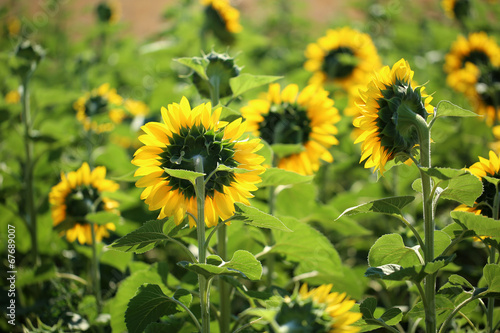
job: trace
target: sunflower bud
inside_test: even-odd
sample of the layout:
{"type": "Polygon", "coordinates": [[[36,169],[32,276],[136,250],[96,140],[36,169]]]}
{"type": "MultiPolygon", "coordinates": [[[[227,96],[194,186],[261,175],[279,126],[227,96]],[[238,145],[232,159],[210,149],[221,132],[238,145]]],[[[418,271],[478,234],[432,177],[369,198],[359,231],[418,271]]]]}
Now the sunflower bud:
{"type": "Polygon", "coordinates": [[[218,99],[232,95],[232,91],[229,82],[230,79],[239,75],[240,71],[239,67],[235,65],[233,58],[226,54],[220,54],[213,51],[204,57],[208,62],[205,68],[205,72],[208,80],[203,79],[198,73],[194,72],[192,76],[193,83],[202,97],[208,98],[212,98],[211,93],[212,89],[218,90],[218,99]]]}
{"type": "Polygon", "coordinates": [[[14,69],[15,72],[23,77],[32,73],[33,73],[39,63],[45,55],[45,52],[41,46],[37,44],[33,44],[30,40],[25,40],[18,45],[13,53],[18,61],[14,69]]]}

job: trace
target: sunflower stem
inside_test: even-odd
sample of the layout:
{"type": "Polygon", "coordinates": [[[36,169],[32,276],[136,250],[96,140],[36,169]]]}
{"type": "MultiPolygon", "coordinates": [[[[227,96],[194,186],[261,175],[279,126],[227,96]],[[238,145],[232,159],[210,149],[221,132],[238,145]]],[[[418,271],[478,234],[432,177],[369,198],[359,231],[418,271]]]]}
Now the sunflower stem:
{"type": "MultiPolygon", "coordinates": [[[[275,261],[275,257],[272,253],[267,256],[266,260],[267,272],[266,283],[268,288],[272,287],[275,261]]],[[[276,196],[275,188],[276,187],[272,186],[268,188],[270,192],[269,195],[269,214],[274,216],[276,196]]],[[[265,229],[265,232],[267,240],[268,246],[271,247],[274,245],[274,239],[273,234],[271,229],[265,229]]]]}
{"type": "MultiPolygon", "coordinates": [[[[487,311],[487,325],[489,333],[494,333],[494,314],[495,298],[493,297],[488,298],[487,311]]],[[[496,193],[494,199],[493,208],[492,213],[493,211],[493,219],[499,220],[500,196],[498,192],[498,185],[496,185],[496,193]]],[[[495,264],[496,258],[496,249],[490,245],[486,245],[489,249],[489,264],[495,264]]],[[[495,113],[496,115],[496,108],[495,113]]]]}
{"type": "MultiPolygon", "coordinates": [[[[205,191],[204,176],[196,178],[195,182],[195,186],[197,202],[197,232],[199,255],[199,263],[206,264],[205,239],[205,219],[204,215],[205,197],[205,191]]],[[[209,291],[209,285],[210,281],[204,276],[202,274],[198,274],[200,298],[201,314],[201,324],[202,328],[201,333],[210,333],[210,314],[209,291]]],[[[195,172],[204,173],[203,158],[199,155],[193,157],[195,172]]]]}
{"type": "MultiPolygon", "coordinates": [[[[424,227],[425,241],[425,247],[423,248],[425,265],[434,259],[434,231],[435,227],[434,216],[434,211],[432,193],[432,178],[420,169],[419,169],[422,182],[424,227]]],[[[426,332],[431,333],[435,333],[437,328],[436,323],[435,295],[436,281],[437,273],[426,275],[424,284],[425,296],[425,314],[426,332]]],[[[420,144],[420,163],[422,167],[431,168],[431,161],[430,130],[424,118],[415,114],[415,125],[418,132],[420,144]]]]}
{"type": "Polygon", "coordinates": [[[25,161],[24,176],[25,194],[27,213],[26,220],[30,232],[32,247],[32,253],[35,267],[39,267],[40,261],[38,251],[37,226],[37,220],[34,194],[34,169],[33,152],[34,150],[32,136],[32,121],[30,107],[30,98],[29,83],[32,75],[32,71],[30,71],[25,75],[23,76],[22,83],[23,92],[22,93],[22,116],[24,128],[25,161]]]}
{"type": "MultiPolygon", "coordinates": [[[[230,296],[230,286],[223,280],[219,277],[220,308],[220,320],[219,324],[221,333],[229,332],[230,326],[231,303],[230,296]]],[[[227,249],[226,244],[227,240],[226,231],[226,226],[224,223],[217,231],[218,240],[217,251],[219,256],[225,261],[227,260],[227,249]]]]}
{"type": "Polygon", "coordinates": [[[93,223],[89,223],[91,229],[92,247],[92,271],[93,289],[95,296],[96,300],[97,312],[98,316],[101,312],[102,308],[101,292],[99,262],[97,257],[96,238],[96,234],[95,229],[96,225],[93,223]]]}

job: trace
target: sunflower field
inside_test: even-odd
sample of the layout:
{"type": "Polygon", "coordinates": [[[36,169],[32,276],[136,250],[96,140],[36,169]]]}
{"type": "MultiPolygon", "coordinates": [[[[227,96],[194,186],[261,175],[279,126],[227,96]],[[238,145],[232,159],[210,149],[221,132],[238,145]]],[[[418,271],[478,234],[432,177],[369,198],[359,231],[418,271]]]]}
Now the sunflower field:
{"type": "Polygon", "coordinates": [[[8,0],[0,2],[0,202],[1,304],[0,332],[77,332],[220,333],[393,332],[397,333],[500,332],[500,2],[493,0],[443,0],[269,1],[189,0],[154,2],[155,17],[130,18],[131,1],[8,0]],[[131,32],[131,24],[145,28],[141,34],[131,32]]]}

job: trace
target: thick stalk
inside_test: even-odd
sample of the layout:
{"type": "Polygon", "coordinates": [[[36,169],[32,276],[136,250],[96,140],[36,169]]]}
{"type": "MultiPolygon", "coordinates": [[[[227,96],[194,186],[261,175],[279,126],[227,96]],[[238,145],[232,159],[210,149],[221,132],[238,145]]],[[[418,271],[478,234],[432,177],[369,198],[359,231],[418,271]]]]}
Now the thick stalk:
{"type": "Polygon", "coordinates": [[[29,82],[31,77],[31,73],[27,73],[23,78],[22,83],[23,90],[22,97],[22,114],[24,129],[25,160],[24,175],[25,195],[27,214],[26,220],[29,228],[32,245],[32,254],[34,259],[35,267],[39,266],[38,242],[37,237],[37,220],[34,194],[34,175],[33,177],[34,168],[32,130],[32,123],[30,107],[30,99],[29,82]]]}
{"type": "MultiPolygon", "coordinates": [[[[487,313],[487,328],[488,328],[487,332],[494,333],[494,312],[495,298],[493,297],[488,298],[487,313]]],[[[496,188],[496,192],[494,200],[493,209],[493,219],[499,220],[500,216],[499,217],[500,201],[500,196],[498,192],[498,185],[496,188]]],[[[491,264],[495,264],[496,258],[496,249],[492,246],[488,245],[489,251],[490,249],[489,262],[491,264]]],[[[495,113],[496,115],[496,108],[495,113]]]]}
{"type": "MultiPolygon", "coordinates": [[[[197,232],[199,255],[199,263],[206,264],[205,239],[205,220],[204,216],[205,194],[205,190],[204,177],[198,177],[195,182],[196,195],[197,201],[197,232]]],[[[210,318],[209,295],[209,281],[201,274],[198,275],[199,285],[200,299],[201,313],[202,329],[201,333],[210,333],[210,318]]],[[[200,156],[193,157],[196,172],[204,173],[203,158],[200,156]]]]}
{"type": "Polygon", "coordinates": [[[99,263],[97,253],[97,249],[95,227],[96,225],[93,223],[89,223],[91,229],[92,245],[92,275],[93,289],[95,296],[96,300],[97,312],[100,315],[102,307],[101,292],[101,285],[100,276],[99,263]]]}
{"type": "MultiPolygon", "coordinates": [[[[229,332],[230,326],[231,303],[230,296],[230,286],[226,282],[219,278],[220,307],[219,309],[220,313],[220,319],[219,324],[221,333],[229,332]]],[[[225,261],[228,261],[227,255],[226,240],[227,242],[226,231],[226,225],[222,225],[217,231],[218,239],[217,251],[219,256],[225,261]]]]}
{"type": "MultiPolygon", "coordinates": [[[[422,182],[424,227],[425,241],[425,246],[423,250],[424,254],[424,260],[426,264],[430,262],[434,259],[434,228],[435,230],[433,201],[431,196],[432,192],[432,181],[431,177],[420,170],[420,174],[422,182]]],[[[427,275],[424,282],[425,300],[426,303],[425,310],[426,333],[436,333],[436,325],[435,293],[437,273],[427,275]]],[[[416,116],[417,124],[417,129],[420,141],[420,163],[422,167],[431,168],[430,130],[424,119],[420,116],[416,116]]]]}
{"type": "MultiPolygon", "coordinates": [[[[266,258],[267,274],[266,283],[268,288],[272,287],[273,280],[275,260],[275,256],[273,253],[269,253],[266,258]]],[[[272,215],[274,214],[276,197],[275,194],[275,186],[270,186],[269,189],[269,214],[272,215]]],[[[274,245],[274,238],[271,229],[265,229],[265,232],[268,246],[271,247],[274,245]]]]}

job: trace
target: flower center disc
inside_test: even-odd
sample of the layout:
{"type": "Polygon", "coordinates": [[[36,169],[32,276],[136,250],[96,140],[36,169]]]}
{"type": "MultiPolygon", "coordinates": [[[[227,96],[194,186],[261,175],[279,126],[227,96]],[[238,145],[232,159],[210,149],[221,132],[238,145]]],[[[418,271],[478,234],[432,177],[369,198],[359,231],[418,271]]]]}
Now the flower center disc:
{"type": "MultiPolygon", "coordinates": [[[[230,167],[237,167],[238,163],[233,159],[234,153],[234,143],[231,143],[227,140],[223,140],[224,133],[206,129],[202,126],[198,125],[191,128],[180,128],[180,134],[173,133],[169,144],[160,155],[162,164],[162,168],[187,170],[194,171],[195,167],[193,157],[198,156],[203,156],[203,163],[204,173],[208,175],[212,174],[220,164],[230,167]]],[[[206,194],[213,198],[214,190],[224,194],[223,186],[229,186],[234,179],[233,173],[226,171],[216,171],[211,177],[205,187],[206,194]]],[[[195,189],[191,182],[185,179],[173,177],[165,173],[164,177],[168,180],[168,184],[174,190],[178,190],[187,198],[195,197],[195,189]]]]}
{"type": "Polygon", "coordinates": [[[331,51],[325,56],[322,70],[327,74],[327,76],[332,79],[339,78],[344,78],[350,75],[353,71],[357,64],[357,59],[354,55],[353,51],[349,48],[345,47],[340,47],[331,51]]]}

